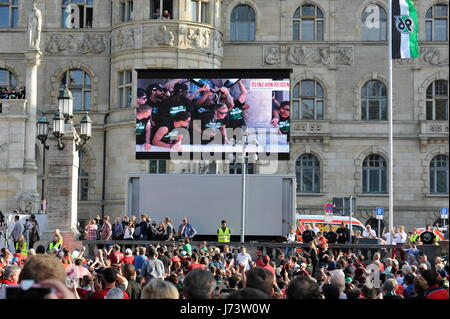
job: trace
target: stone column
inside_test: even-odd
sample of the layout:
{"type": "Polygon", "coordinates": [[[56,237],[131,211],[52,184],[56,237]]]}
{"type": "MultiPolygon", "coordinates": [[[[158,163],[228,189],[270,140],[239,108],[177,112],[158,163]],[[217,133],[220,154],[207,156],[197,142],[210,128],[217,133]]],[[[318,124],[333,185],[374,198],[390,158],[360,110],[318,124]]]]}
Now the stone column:
{"type": "Polygon", "coordinates": [[[55,229],[60,229],[62,235],[64,239],[64,247],[72,249],[81,247],[81,243],[76,241],[77,229],[77,204],[79,155],[75,143],[71,124],[65,124],[65,132],[62,140],[65,145],[63,150],[58,150],[58,143],[55,137],[49,136],[48,144],[50,148],[48,152],[49,168],[47,176],[48,212],[48,224],[49,228],[45,234],[48,239],[55,229]]]}
{"type": "Polygon", "coordinates": [[[36,132],[36,117],[37,95],[37,73],[41,60],[42,52],[36,49],[30,49],[25,52],[25,62],[27,71],[26,78],[26,98],[27,102],[26,107],[26,114],[27,118],[25,126],[25,132],[24,171],[23,187],[22,192],[25,193],[30,193],[36,196],[40,195],[36,193],[37,187],[37,168],[35,156],[36,132]]]}

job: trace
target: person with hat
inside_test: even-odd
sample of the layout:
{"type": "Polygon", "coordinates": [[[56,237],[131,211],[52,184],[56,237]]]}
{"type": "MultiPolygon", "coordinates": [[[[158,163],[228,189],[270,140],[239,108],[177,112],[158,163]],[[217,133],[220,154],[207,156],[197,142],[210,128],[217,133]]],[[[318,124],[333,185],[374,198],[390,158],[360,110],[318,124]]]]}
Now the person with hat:
{"type": "Polygon", "coordinates": [[[223,243],[230,243],[231,231],[229,227],[227,227],[227,222],[224,220],[222,220],[221,225],[222,226],[218,228],[217,232],[218,238],[218,242],[223,243]]]}
{"type": "Polygon", "coordinates": [[[156,125],[156,129],[163,124],[167,117],[166,107],[166,103],[165,88],[161,84],[157,83],[152,83],[147,87],[146,92],[147,100],[147,104],[152,107],[152,118],[156,125]]]}
{"type": "Polygon", "coordinates": [[[228,112],[228,108],[226,104],[214,104],[210,110],[206,110],[199,116],[200,124],[195,121],[193,123],[193,130],[201,133],[202,140],[201,141],[202,144],[208,144],[215,141],[215,136],[219,130],[221,135],[220,143],[230,144],[231,143],[228,139],[226,130],[227,126],[228,118],[227,119],[228,112]]]}
{"type": "Polygon", "coordinates": [[[256,253],[257,257],[255,261],[255,265],[258,267],[264,267],[265,263],[264,265],[263,256],[263,252],[260,250],[259,249],[256,253]]]}
{"type": "Polygon", "coordinates": [[[270,262],[270,257],[266,255],[262,257],[262,259],[264,266],[260,268],[262,268],[266,269],[272,273],[275,278],[276,274],[276,273],[274,268],[269,264],[270,262]]]}
{"type": "Polygon", "coordinates": [[[147,104],[147,97],[145,89],[141,88],[138,88],[137,91],[137,97],[136,101],[137,107],[147,104]]]}
{"type": "Polygon", "coordinates": [[[181,151],[181,144],[183,140],[184,135],[182,129],[186,130],[191,120],[191,113],[183,111],[176,114],[173,120],[162,126],[157,130],[153,139],[153,144],[156,146],[163,147],[171,149],[175,151],[181,151]]]}

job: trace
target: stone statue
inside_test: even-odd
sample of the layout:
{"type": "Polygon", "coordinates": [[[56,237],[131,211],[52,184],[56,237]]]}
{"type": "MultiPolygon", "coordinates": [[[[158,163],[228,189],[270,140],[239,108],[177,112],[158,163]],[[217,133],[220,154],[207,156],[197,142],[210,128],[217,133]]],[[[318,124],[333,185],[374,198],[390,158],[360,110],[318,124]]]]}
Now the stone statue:
{"type": "Polygon", "coordinates": [[[37,2],[33,1],[33,9],[31,14],[29,15],[28,19],[28,23],[27,27],[28,31],[29,49],[35,49],[39,50],[40,38],[41,31],[42,27],[42,18],[41,11],[37,8],[36,3],[37,2]]]}
{"type": "Polygon", "coordinates": [[[338,48],[337,53],[338,51],[337,61],[338,59],[338,64],[343,65],[352,65],[353,61],[353,49],[348,47],[340,47],[342,48],[338,48]]]}
{"type": "Polygon", "coordinates": [[[297,47],[291,46],[292,47],[288,47],[288,51],[287,60],[290,64],[301,65],[305,65],[307,64],[306,59],[306,50],[304,46],[297,47]]]}
{"type": "Polygon", "coordinates": [[[329,65],[331,62],[329,51],[329,49],[327,48],[320,48],[319,50],[321,63],[325,65],[329,65]]]}

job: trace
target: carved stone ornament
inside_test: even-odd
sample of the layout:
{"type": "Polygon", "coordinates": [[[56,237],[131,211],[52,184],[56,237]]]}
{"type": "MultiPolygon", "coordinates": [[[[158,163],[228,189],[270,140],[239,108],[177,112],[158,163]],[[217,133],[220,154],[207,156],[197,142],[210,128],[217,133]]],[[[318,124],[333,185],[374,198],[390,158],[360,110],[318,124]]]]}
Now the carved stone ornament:
{"type": "Polygon", "coordinates": [[[216,30],[214,36],[214,50],[216,54],[222,56],[223,54],[223,37],[222,33],[216,30]]]}
{"type": "Polygon", "coordinates": [[[422,61],[424,64],[433,65],[448,65],[449,63],[448,56],[446,57],[438,48],[428,47],[422,47],[420,52],[420,56],[422,61]]]}
{"type": "Polygon", "coordinates": [[[144,27],[143,36],[144,46],[156,46],[160,45],[175,46],[177,43],[176,34],[178,33],[174,30],[169,28],[165,25],[160,26],[144,27]]]}
{"type": "Polygon", "coordinates": [[[286,58],[288,64],[301,65],[330,65],[331,63],[330,48],[328,47],[316,48],[306,47],[302,45],[300,46],[288,46],[288,52],[286,58]]]}
{"type": "Polygon", "coordinates": [[[210,44],[211,35],[211,31],[207,29],[194,27],[187,27],[185,37],[185,43],[186,47],[195,48],[199,48],[204,49],[209,48],[210,44]]]}
{"type": "Polygon", "coordinates": [[[40,199],[39,194],[35,193],[27,192],[23,193],[21,193],[18,197],[17,201],[18,207],[20,212],[24,214],[38,213],[40,208],[40,199]]]}
{"type": "Polygon", "coordinates": [[[109,36],[104,34],[92,34],[88,33],[83,35],[73,34],[55,34],[51,35],[47,41],[45,49],[47,53],[54,54],[83,55],[90,54],[100,54],[107,50],[108,44],[109,36]]]}
{"type": "Polygon", "coordinates": [[[130,27],[126,28],[122,28],[115,31],[112,37],[113,47],[117,52],[117,50],[126,49],[131,49],[136,47],[137,41],[137,36],[140,32],[141,31],[137,28],[130,27]]]}
{"type": "Polygon", "coordinates": [[[338,47],[337,49],[336,60],[336,64],[339,65],[352,65],[353,63],[353,48],[351,47],[338,47]]]}
{"type": "Polygon", "coordinates": [[[281,57],[280,48],[279,46],[269,47],[265,48],[264,60],[266,64],[271,65],[276,65],[281,63],[281,57]]]}

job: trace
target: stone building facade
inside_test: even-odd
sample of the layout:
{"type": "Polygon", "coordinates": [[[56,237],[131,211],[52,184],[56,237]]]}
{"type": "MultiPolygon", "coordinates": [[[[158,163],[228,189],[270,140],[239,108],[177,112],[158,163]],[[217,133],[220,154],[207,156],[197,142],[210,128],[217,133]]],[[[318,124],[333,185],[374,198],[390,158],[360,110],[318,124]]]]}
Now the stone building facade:
{"type": "MultiPolygon", "coordinates": [[[[129,105],[127,90],[135,92],[136,74],[129,71],[140,68],[292,68],[292,91],[291,160],[284,162],[252,166],[254,174],[272,172],[297,174],[298,181],[297,210],[305,214],[323,214],[323,204],[333,198],[352,195],[357,197],[357,218],[364,222],[373,217],[375,207],[388,207],[387,185],[383,178],[388,166],[388,124],[383,108],[387,83],[387,44],[383,27],[383,16],[388,1],[350,0],[257,0],[132,0],[81,0],[37,0],[37,6],[44,16],[41,43],[42,58],[38,73],[37,108],[50,118],[57,109],[57,97],[69,71],[77,70],[77,85],[74,89],[80,102],[73,121],[77,124],[86,109],[94,122],[93,134],[80,159],[78,219],[86,220],[102,213],[113,217],[124,215],[126,210],[127,174],[155,172],[174,173],[230,173],[230,163],[187,163],[135,161],[134,142],[134,108],[129,105]],[[302,113],[301,105],[306,97],[296,94],[294,87],[303,83],[321,86],[324,95],[308,97],[315,102],[312,114],[302,113]],[[367,16],[375,15],[382,17],[380,31],[367,30],[367,16]],[[66,18],[65,8],[73,2],[82,14],[66,18]],[[158,7],[160,13],[167,9],[172,19],[155,19],[158,7]],[[79,28],[64,28],[67,18],[79,28]]],[[[448,0],[422,0],[416,2],[419,20],[420,38],[421,55],[420,59],[395,61],[394,70],[394,222],[409,227],[432,223],[439,218],[439,209],[448,205],[448,0]]],[[[0,100],[3,106],[0,114],[0,209],[7,211],[16,208],[17,199],[26,187],[22,181],[29,168],[24,168],[22,136],[27,136],[23,111],[26,100],[0,100]]],[[[0,26],[0,72],[12,74],[18,87],[25,84],[26,67],[24,63],[26,20],[32,6],[31,1],[18,0],[0,4],[0,11],[10,20],[0,26]]],[[[39,181],[42,177],[42,144],[36,140],[36,160],[39,166],[33,172],[39,181]]],[[[36,191],[41,192],[39,182],[36,191]]]]}

